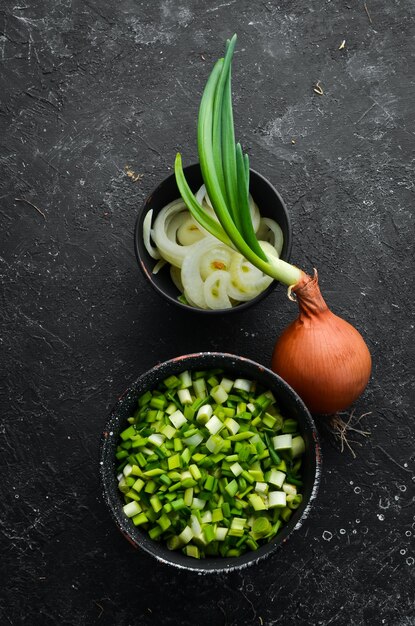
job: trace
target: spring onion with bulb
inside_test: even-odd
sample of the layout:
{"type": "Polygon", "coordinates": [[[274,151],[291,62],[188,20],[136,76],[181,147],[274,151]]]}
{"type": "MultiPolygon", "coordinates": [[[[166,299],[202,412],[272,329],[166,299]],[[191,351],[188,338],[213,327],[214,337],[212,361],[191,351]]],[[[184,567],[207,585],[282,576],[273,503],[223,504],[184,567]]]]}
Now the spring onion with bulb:
{"type": "MultiPolygon", "coordinates": [[[[298,300],[299,316],[284,332],[275,345],[272,362],[272,368],[297,391],[312,412],[319,413],[333,413],[345,409],[359,397],[367,385],[371,370],[371,357],[363,338],[355,328],[329,310],[319,290],[317,272],[311,277],[300,269],[284,261],[264,247],[253,224],[249,203],[249,159],[235,139],[231,95],[231,63],[236,41],[236,34],[227,43],[225,57],[218,60],[214,66],[206,85],[200,105],[198,123],[198,148],[200,165],[210,205],[209,211],[192,192],[184,175],[180,153],[176,155],[175,166],[176,181],[183,200],[197,223],[214,238],[238,251],[240,255],[263,275],[279,281],[288,286],[289,298],[298,300]],[[211,206],[217,220],[212,219],[211,206]]],[[[226,288],[217,287],[222,294],[226,288]]],[[[199,284],[197,299],[201,293],[199,284]]]]}

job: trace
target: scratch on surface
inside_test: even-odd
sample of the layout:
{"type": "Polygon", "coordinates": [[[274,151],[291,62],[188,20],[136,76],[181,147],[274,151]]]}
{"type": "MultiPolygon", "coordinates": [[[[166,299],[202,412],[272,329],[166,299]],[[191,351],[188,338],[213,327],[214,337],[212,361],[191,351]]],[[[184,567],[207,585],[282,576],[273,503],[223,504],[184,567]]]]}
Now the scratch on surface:
{"type": "Polygon", "coordinates": [[[404,467],[397,462],[382,446],[378,445],[376,447],[381,450],[386,457],[398,467],[407,473],[412,473],[410,469],[404,467]]]}
{"type": "Polygon", "coordinates": [[[370,24],[374,23],[372,21],[372,19],[368,9],[366,2],[364,4],[364,8],[369,20],[370,24]]]}
{"type": "Polygon", "coordinates": [[[236,3],[237,0],[233,0],[230,2],[221,4],[216,7],[211,8],[206,11],[207,13],[214,12],[220,9],[220,8],[230,6],[236,3]]]}
{"type": "Polygon", "coordinates": [[[359,123],[377,104],[378,103],[374,102],[373,103],[360,117],[355,123],[355,125],[359,123]]]}
{"type": "Polygon", "coordinates": [[[72,347],[67,343],[60,337],[41,325],[38,321],[34,320],[21,311],[22,310],[16,307],[21,316],[25,318],[29,324],[29,325],[38,327],[39,328],[65,346],[70,349],[72,347]]]}
{"type": "Polygon", "coordinates": [[[18,202],[24,202],[33,207],[39,214],[43,216],[43,217],[46,222],[46,217],[45,213],[30,201],[24,198],[15,198],[15,201],[18,202]]]}

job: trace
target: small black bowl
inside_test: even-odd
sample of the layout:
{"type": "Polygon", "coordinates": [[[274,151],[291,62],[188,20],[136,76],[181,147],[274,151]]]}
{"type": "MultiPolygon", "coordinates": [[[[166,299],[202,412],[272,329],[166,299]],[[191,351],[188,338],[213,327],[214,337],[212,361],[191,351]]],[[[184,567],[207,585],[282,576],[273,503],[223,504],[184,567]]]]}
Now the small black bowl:
{"type": "Polygon", "coordinates": [[[268,369],[251,360],[230,354],[207,352],[181,356],[159,364],[139,377],[121,396],[114,407],[101,436],[100,459],[100,470],[104,499],[118,528],[134,547],[141,548],[161,562],[182,569],[192,570],[201,573],[217,573],[240,569],[257,562],[275,553],[293,531],[299,529],[309,513],[317,493],[321,469],[321,454],[317,430],[308,410],[298,395],[285,381],[268,369]],[[304,476],[303,501],[299,508],[294,512],[288,523],[275,538],[255,551],[249,552],[239,557],[231,558],[212,557],[196,560],[177,551],[170,551],[164,543],[152,541],[146,532],[133,525],[123,512],[123,500],[118,488],[116,477],[116,460],[115,455],[120,432],[125,428],[127,419],[136,408],[138,397],[147,390],[155,389],[160,382],[169,376],[185,370],[204,370],[211,368],[221,368],[230,375],[245,377],[256,381],[273,392],[283,412],[298,421],[299,429],[306,443],[303,467],[304,476]]]}
{"type": "MultiPolygon", "coordinates": [[[[152,271],[156,262],[148,253],[143,242],[143,222],[148,211],[153,208],[153,221],[164,206],[180,197],[174,173],[163,180],[158,186],[148,197],[139,212],[134,229],[134,239],[135,251],[138,263],[144,274],[156,291],[173,303],[187,310],[208,314],[228,313],[243,310],[257,303],[274,289],[278,282],[273,281],[270,286],[255,298],[249,301],[228,309],[214,310],[206,310],[181,303],[177,298],[180,294],[170,277],[169,264],[163,267],[155,276],[152,271]]],[[[292,230],[287,210],[280,195],[270,182],[257,172],[250,169],[250,193],[258,206],[262,217],[268,217],[274,219],[281,227],[283,234],[283,248],[280,256],[282,260],[288,261],[291,253],[292,241],[292,230]]],[[[200,167],[198,163],[183,168],[186,178],[193,192],[197,191],[203,183],[200,167]]]]}

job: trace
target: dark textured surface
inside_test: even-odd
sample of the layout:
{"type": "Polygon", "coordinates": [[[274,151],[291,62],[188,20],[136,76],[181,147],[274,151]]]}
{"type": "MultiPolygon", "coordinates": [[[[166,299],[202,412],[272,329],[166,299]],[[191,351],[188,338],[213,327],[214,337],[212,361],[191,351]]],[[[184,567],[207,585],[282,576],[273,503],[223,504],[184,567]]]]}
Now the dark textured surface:
{"type": "Polygon", "coordinates": [[[18,3],[2,0],[0,18],[1,106],[0,110],[1,172],[2,376],[0,429],[2,476],[0,527],[2,540],[0,611],[2,624],[203,625],[414,625],[414,568],[413,301],[414,105],[414,5],[412,0],[367,0],[368,14],[362,2],[224,0],[220,2],[66,0],[18,3]],[[356,414],[371,412],[361,422],[373,434],[357,451],[357,459],[337,451],[323,436],[324,470],[318,500],[310,518],[278,557],[243,573],[206,579],[168,569],[134,550],[116,530],[99,495],[98,438],[109,410],[118,394],[145,369],[176,354],[212,348],[239,353],[269,365],[274,338],[296,312],[280,288],[252,310],[222,320],[200,319],[168,305],[145,283],[134,259],[132,232],[137,208],[151,189],[167,174],[179,147],[188,164],[196,159],[195,121],[199,96],[213,61],[222,53],[224,39],[236,30],[240,38],[233,68],[237,135],[251,156],[251,166],[273,181],[288,205],[294,228],[293,259],[306,268],[319,267],[321,287],[333,310],[358,326],[371,347],[375,366],[370,386],[356,406],[356,414]],[[135,183],[125,174],[125,165],[143,177],[135,183]],[[43,211],[45,219],[33,207],[14,198],[27,198],[43,211]],[[312,89],[321,80],[323,96],[312,89]]]}

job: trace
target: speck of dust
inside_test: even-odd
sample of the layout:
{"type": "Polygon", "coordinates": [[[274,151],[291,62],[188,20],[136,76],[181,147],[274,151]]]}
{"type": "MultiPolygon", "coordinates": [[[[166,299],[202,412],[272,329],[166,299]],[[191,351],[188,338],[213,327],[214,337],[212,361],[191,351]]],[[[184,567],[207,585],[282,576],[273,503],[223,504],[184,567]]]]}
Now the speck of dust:
{"type": "Polygon", "coordinates": [[[342,535],[346,534],[346,530],[343,528],[341,528],[339,532],[340,532],[341,536],[342,535]]]}
{"type": "Polygon", "coordinates": [[[412,566],[413,565],[415,561],[413,557],[408,557],[406,560],[406,562],[408,566],[412,566]]]}
{"type": "Polygon", "coordinates": [[[331,532],[326,530],[322,533],[322,536],[323,540],[327,541],[331,541],[331,540],[333,536],[331,532]]]}
{"type": "Polygon", "coordinates": [[[356,486],[354,489],[354,493],[356,494],[360,494],[362,490],[361,489],[359,486],[356,486]]]}
{"type": "Polygon", "coordinates": [[[383,514],[379,514],[378,512],[377,517],[379,521],[384,521],[385,517],[383,514]]]}
{"type": "Polygon", "coordinates": [[[398,487],[401,492],[405,492],[407,488],[406,487],[405,485],[399,485],[398,487]]]}
{"type": "Polygon", "coordinates": [[[408,550],[404,548],[400,550],[400,554],[403,555],[405,555],[407,551],[408,550]]]}
{"type": "Polygon", "coordinates": [[[411,537],[412,536],[412,532],[409,530],[408,529],[405,533],[405,534],[407,537],[411,537]]]}

